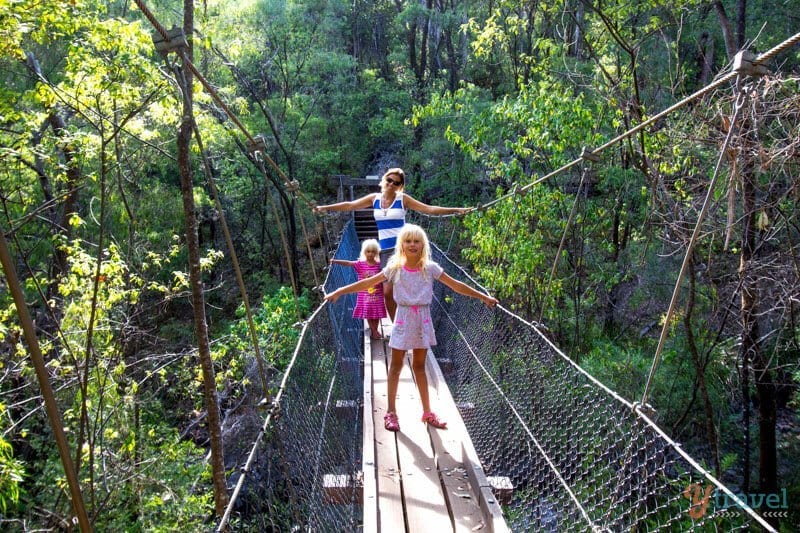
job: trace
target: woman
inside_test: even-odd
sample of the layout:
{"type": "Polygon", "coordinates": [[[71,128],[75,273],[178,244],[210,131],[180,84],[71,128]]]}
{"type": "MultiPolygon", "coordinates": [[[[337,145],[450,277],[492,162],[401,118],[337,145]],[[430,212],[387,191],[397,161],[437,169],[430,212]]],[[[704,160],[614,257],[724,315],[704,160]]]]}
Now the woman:
{"type": "MultiPolygon", "coordinates": [[[[464,208],[433,206],[423,203],[404,193],[405,173],[401,168],[390,168],[382,177],[380,182],[381,192],[368,194],[356,200],[314,207],[315,212],[340,211],[350,211],[372,207],[374,216],[378,230],[378,239],[381,250],[380,254],[381,264],[386,265],[389,258],[393,254],[396,243],[397,236],[405,223],[405,217],[408,209],[431,215],[465,214],[472,208],[464,208]]],[[[394,322],[396,309],[391,282],[386,281],[384,285],[384,298],[390,318],[394,322]]]]}

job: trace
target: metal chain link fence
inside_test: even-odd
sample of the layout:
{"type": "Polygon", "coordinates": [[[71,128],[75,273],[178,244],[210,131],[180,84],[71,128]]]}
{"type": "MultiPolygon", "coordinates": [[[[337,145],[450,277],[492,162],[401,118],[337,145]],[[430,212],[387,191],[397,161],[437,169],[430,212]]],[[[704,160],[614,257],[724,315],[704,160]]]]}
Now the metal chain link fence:
{"type": "MultiPolygon", "coordinates": [[[[362,451],[361,404],[363,385],[361,370],[363,362],[363,321],[351,318],[356,295],[343,296],[334,304],[327,304],[316,311],[305,325],[292,362],[286,371],[285,388],[275,404],[274,419],[266,434],[257,459],[252,467],[237,503],[231,529],[235,531],[283,532],[298,531],[353,531],[359,528],[362,514],[359,489],[362,451]]],[[[324,284],[326,292],[356,280],[353,268],[333,266],[324,284]]],[[[343,234],[337,257],[354,259],[360,251],[360,245],[351,224],[343,234]]]]}
{"type": "MultiPolygon", "coordinates": [[[[630,404],[589,376],[548,341],[536,327],[502,308],[488,309],[480,301],[454,293],[440,283],[436,285],[432,314],[439,344],[433,349],[489,479],[493,480],[511,531],[634,531],[747,530],[768,525],[685,454],[659,428],[630,404]]],[[[473,286],[478,285],[434,245],[433,258],[451,276],[473,286]]]]}

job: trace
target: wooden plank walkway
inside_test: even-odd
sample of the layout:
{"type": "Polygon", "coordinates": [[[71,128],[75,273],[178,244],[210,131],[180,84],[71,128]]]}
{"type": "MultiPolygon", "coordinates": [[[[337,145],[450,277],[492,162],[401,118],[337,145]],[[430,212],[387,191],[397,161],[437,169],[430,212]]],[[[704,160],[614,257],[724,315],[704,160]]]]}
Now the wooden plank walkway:
{"type": "MultiPolygon", "coordinates": [[[[388,402],[386,384],[390,353],[387,340],[370,340],[368,327],[365,332],[365,343],[363,431],[363,531],[392,533],[445,532],[465,533],[475,531],[504,533],[509,531],[502,516],[502,512],[479,462],[460,413],[446,385],[433,353],[427,357],[429,389],[432,407],[442,419],[448,421],[448,430],[438,430],[420,422],[422,409],[410,364],[410,351],[406,356],[406,361],[401,374],[397,397],[397,409],[402,431],[395,433],[384,430],[383,419],[388,402]]],[[[384,332],[390,332],[390,323],[385,319],[382,325],[384,332]]]]}

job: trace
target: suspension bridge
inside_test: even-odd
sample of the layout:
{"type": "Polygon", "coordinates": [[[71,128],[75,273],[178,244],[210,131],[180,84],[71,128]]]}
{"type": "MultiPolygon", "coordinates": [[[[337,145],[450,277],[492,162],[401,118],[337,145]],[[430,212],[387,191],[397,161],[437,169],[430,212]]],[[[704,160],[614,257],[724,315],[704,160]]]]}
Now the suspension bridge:
{"type": "MultiPolygon", "coordinates": [[[[627,401],[588,374],[550,342],[537,327],[499,305],[492,310],[437,283],[432,312],[439,345],[428,355],[434,408],[450,423],[447,430],[428,429],[417,423],[420,407],[407,369],[401,379],[398,408],[403,432],[389,435],[379,422],[385,409],[386,347],[383,341],[371,341],[362,323],[351,318],[355,294],[323,304],[304,322],[298,343],[245,465],[231,477],[237,484],[217,530],[222,531],[239,524],[257,525],[258,530],[291,531],[603,531],[774,530],[762,517],[706,470],[658,427],[648,406],[627,401]]],[[[596,158],[597,154],[726,83],[759,73],[760,66],[800,40],[798,33],[757,58],[740,53],[730,73],[575,160],[492,202],[520,193],[557,174],[596,158]]],[[[185,35],[163,28],[141,0],[135,1],[156,30],[155,45],[162,54],[175,53],[246,137],[253,163],[265,174],[269,163],[291,194],[311,203],[267,155],[264,141],[250,134],[187,56],[185,35]]],[[[70,475],[69,455],[62,437],[59,447],[82,530],[89,530],[76,477],[70,475]]],[[[353,223],[343,231],[335,257],[357,257],[360,243],[353,223]]],[[[469,284],[478,285],[436,245],[433,258],[452,277],[469,284]]],[[[323,285],[326,292],[355,280],[351,269],[332,267],[323,285]]],[[[708,204],[706,200],[689,247],[691,251],[708,204]]],[[[684,263],[665,322],[669,321],[683,273],[684,263]]],[[[175,78],[184,94],[191,91],[175,68],[175,78]]],[[[227,239],[240,287],[242,283],[231,242],[227,239]]],[[[719,173],[719,163],[707,191],[710,197],[719,173]]],[[[56,403],[44,392],[48,409],[56,403]]],[[[53,408],[50,420],[59,419],[53,408]]]]}
{"type": "MultiPolygon", "coordinates": [[[[432,406],[448,421],[448,430],[426,429],[418,422],[420,409],[409,370],[404,369],[397,398],[402,431],[395,435],[384,430],[381,422],[386,400],[385,340],[371,340],[363,322],[351,318],[355,294],[320,306],[305,323],[294,355],[264,426],[264,441],[240,474],[231,507],[244,514],[262,513],[273,524],[292,524],[311,531],[675,531],[714,528],[725,531],[774,530],[761,516],[696,462],[657,426],[646,407],[626,401],[584,371],[551,343],[537,327],[499,306],[492,310],[437,283],[432,310],[439,345],[428,355],[432,406]],[[247,482],[245,474],[255,469],[260,475],[247,482]]],[[[352,222],[347,225],[335,257],[355,258],[361,246],[352,222]]],[[[434,245],[434,258],[451,276],[474,286],[478,284],[434,245]]],[[[356,279],[352,269],[333,265],[324,284],[327,292],[356,279]]],[[[223,529],[230,516],[227,512],[219,528],[223,529]]]]}

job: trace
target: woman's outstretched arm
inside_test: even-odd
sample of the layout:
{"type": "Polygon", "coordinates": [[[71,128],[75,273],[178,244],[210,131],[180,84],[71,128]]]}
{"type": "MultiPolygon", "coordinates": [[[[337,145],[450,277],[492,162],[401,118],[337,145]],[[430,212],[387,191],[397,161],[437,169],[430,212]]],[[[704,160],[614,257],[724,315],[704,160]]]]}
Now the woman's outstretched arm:
{"type": "Polygon", "coordinates": [[[455,215],[457,214],[462,215],[472,210],[474,208],[454,207],[450,207],[434,206],[426,204],[415,199],[407,194],[404,194],[404,203],[407,208],[431,215],[446,215],[451,214],[455,215]]]}
{"type": "Polygon", "coordinates": [[[376,193],[371,193],[356,200],[325,205],[321,205],[314,207],[314,212],[339,211],[352,211],[358,209],[365,209],[371,207],[376,193]]]}

